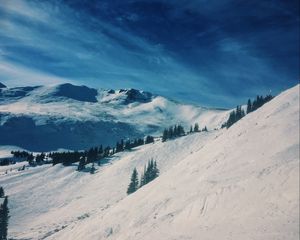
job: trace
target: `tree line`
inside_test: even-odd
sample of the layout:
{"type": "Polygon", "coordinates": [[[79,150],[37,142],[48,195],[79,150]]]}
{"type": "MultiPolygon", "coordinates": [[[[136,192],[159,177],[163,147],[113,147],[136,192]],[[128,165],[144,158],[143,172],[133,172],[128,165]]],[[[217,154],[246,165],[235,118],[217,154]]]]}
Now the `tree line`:
{"type": "MultiPolygon", "coordinates": [[[[168,140],[177,138],[186,135],[186,133],[183,127],[179,124],[180,125],[175,125],[168,128],[165,128],[162,134],[162,142],[164,142],[168,140]]],[[[207,132],[208,130],[206,126],[200,130],[199,124],[197,123],[195,123],[195,125],[190,127],[190,130],[187,134],[195,132],[199,132],[203,131],[207,132]]]]}
{"type": "Polygon", "coordinates": [[[10,215],[9,217],[8,201],[8,197],[6,196],[5,195],[3,188],[4,187],[0,187],[0,240],[7,240],[8,222],[10,215]]]}
{"type": "Polygon", "coordinates": [[[247,114],[256,110],[262,106],[266,103],[273,99],[273,96],[271,95],[266,95],[265,97],[261,96],[257,96],[255,100],[252,103],[251,99],[248,99],[246,111],[246,114],[245,112],[239,104],[236,108],[236,109],[231,112],[230,113],[228,120],[223,124],[222,123],[222,128],[229,128],[235,123],[241,119],[247,114]]]}
{"type": "Polygon", "coordinates": [[[139,181],[137,169],[135,167],[134,169],[131,176],[130,181],[130,183],[127,189],[127,194],[130,194],[136,191],[141,187],[142,187],[152,181],[159,176],[159,169],[158,169],[156,161],[155,161],[152,159],[148,161],[144,168],[144,172],[141,174],[141,178],[140,181],[139,181]]]}
{"type": "Polygon", "coordinates": [[[162,136],[162,141],[164,142],[169,139],[177,138],[178,137],[183,136],[185,135],[185,131],[183,127],[180,125],[174,125],[176,126],[172,126],[168,128],[164,129],[162,136]]]}
{"type": "MultiPolygon", "coordinates": [[[[31,167],[32,166],[40,165],[46,163],[51,163],[54,165],[61,163],[65,166],[69,166],[79,161],[80,165],[79,170],[82,170],[86,164],[93,163],[97,160],[101,160],[102,159],[113,155],[116,153],[131,149],[145,144],[154,143],[154,137],[148,135],[144,139],[140,138],[132,140],[125,140],[127,141],[122,140],[117,142],[115,146],[111,148],[110,146],[103,147],[101,144],[99,147],[93,147],[87,150],[83,151],[70,151],[60,152],[40,153],[35,156],[31,153],[26,151],[11,151],[11,154],[16,158],[23,159],[27,161],[31,167]]],[[[6,164],[4,165],[9,165],[9,162],[6,164]]]]}

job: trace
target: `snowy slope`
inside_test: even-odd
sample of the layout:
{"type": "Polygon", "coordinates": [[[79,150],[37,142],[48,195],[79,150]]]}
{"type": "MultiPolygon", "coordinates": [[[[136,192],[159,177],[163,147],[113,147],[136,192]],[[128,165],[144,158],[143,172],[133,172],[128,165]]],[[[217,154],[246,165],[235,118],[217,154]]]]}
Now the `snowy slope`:
{"type": "Polygon", "coordinates": [[[88,173],[75,171],[76,167],[64,167],[60,165],[31,168],[19,173],[16,169],[5,175],[5,171],[11,168],[5,167],[0,167],[0,185],[4,187],[10,198],[9,202],[11,210],[10,229],[10,236],[17,238],[40,239],[55,232],[55,230],[71,224],[72,222],[77,223],[81,222],[87,215],[90,216],[96,215],[126,197],[126,193],[129,177],[133,168],[136,167],[141,171],[151,156],[158,161],[161,173],[168,171],[174,165],[193,152],[198,150],[220,133],[216,131],[209,133],[203,133],[195,134],[162,144],[159,142],[143,146],[128,152],[118,153],[111,159],[109,163],[98,168],[96,174],[92,175],[88,173]]]}
{"type": "Polygon", "coordinates": [[[131,239],[264,239],[299,239],[299,85],[285,92],[257,111],[250,114],[227,131],[201,148],[179,162],[153,182],[104,211],[90,217],[79,223],[74,223],[54,235],[49,239],[131,239]]]}
{"type": "Polygon", "coordinates": [[[5,175],[5,168],[0,166],[0,184],[9,196],[9,206],[11,210],[9,233],[12,238],[21,239],[92,239],[116,239],[120,240],[151,239],[299,239],[299,85],[280,95],[255,112],[250,114],[229,129],[194,134],[164,143],[158,142],[135,149],[129,152],[118,153],[106,166],[99,167],[94,175],[74,171],[77,167],[45,166],[28,169],[22,172],[15,170],[10,171],[5,175]],[[135,166],[141,172],[145,163],[152,157],[157,161],[161,172],[160,177],[130,196],[126,196],[126,190],[132,170],[135,166]]]}
{"type": "Polygon", "coordinates": [[[147,92],[132,89],[122,90],[98,90],[82,86],[76,86],[69,84],[62,85],[34,87],[0,89],[0,145],[14,145],[34,151],[47,151],[59,148],[74,149],[83,149],[100,144],[111,145],[123,138],[143,137],[147,134],[159,135],[165,127],[176,124],[181,124],[188,130],[190,125],[198,122],[202,129],[205,125],[210,129],[218,128],[228,118],[228,111],[212,109],[177,103],[162,97],[153,95],[147,92]]]}

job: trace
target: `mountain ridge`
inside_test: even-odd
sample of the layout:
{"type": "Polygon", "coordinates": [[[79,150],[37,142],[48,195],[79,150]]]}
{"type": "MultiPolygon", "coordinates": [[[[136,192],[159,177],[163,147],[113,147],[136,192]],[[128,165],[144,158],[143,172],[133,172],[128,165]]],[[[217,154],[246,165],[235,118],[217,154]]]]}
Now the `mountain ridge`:
{"type": "Polygon", "coordinates": [[[50,86],[22,87],[5,89],[0,92],[0,144],[15,145],[33,151],[48,151],[60,148],[79,150],[101,144],[108,145],[114,145],[116,141],[123,139],[142,137],[146,135],[160,135],[164,128],[177,124],[181,124],[187,129],[198,121],[201,128],[205,126],[211,129],[219,128],[227,117],[228,111],[219,110],[179,103],[148,92],[134,89],[107,90],[90,88],[83,86],[77,86],[70,84],[62,84],[50,86]],[[20,129],[25,120],[29,128],[20,129]],[[34,145],[24,139],[29,138],[35,141],[34,145]],[[55,141],[55,139],[61,139],[64,135],[64,140],[55,141]]]}

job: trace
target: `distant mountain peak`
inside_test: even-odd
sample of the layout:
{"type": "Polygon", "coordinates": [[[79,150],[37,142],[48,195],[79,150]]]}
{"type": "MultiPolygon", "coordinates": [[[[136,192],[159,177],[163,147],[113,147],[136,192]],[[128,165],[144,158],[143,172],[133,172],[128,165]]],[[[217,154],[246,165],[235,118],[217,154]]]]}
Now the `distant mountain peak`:
{"type": "Polygon", "coordinates": [[[96,89],[87,87],[83,85],[81,86],[79,86],[73,85],[69,83],[64,83],[66,84],[61,84],[56,87],[54,92],[53,95],[53,96],[70,98],[78,101],[91,102],[97,102],[97,98],[98,92],[96,89]]]}
{"type": "Polygon", "coordinates": [[[0,82],[0,89],[3,88],[7,88],[4,84],[0,82]]]}
{"type": "Polygon", "coordinates": [[[151,93],[142,91],[135,89],[129,89],[124,93],[127,95],[127,99],[125,99],[129,102],[136,102],[134,101],[141,102],[150,102],[152,98],[153,95],[151,93]]]}

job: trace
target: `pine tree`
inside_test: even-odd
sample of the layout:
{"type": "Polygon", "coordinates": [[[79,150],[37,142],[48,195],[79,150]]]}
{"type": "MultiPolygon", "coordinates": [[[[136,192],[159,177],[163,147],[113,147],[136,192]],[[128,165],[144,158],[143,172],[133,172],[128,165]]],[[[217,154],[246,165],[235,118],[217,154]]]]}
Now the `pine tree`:
{"type": "Polygon", "coordinates": [[[145,144],[153,143],[154,141],[154,137],[150,136],[147,136],[145,140],[145,144]]]}
{"type": "Polygon", "coordinates": [[[8,223],[9,215],[8,202],[7,195],[4,199],[3,204],[0,204],[0,240],[7,240],[7,238],[8,223]]]}
{"type": "Polygon", "coordinates": [[[249,114],[252,110],[252,104],[250,99],[248,99],[247,106],[247,108],[246,113],[249,114]]]}
{"type": "Polygon", "coordinates": [[[168,138],[168,130],[166,129],[164,129],[162,138],[162,142],[165,142],[168,138]]]}
{"type": "Polygon", "coordinates": [[[189,133],[192,133],[193,132],[193,128],[194,127],[190,126],[190,130],[189,133]]]}
{"type": "Polygon", "coordinates": [[[4,192],[3,187],[0,187],[0,198],[3,198],[5,196],[4,192]]]}
{"type": "Polygon", "coordinates": [[[151,159],[148,163],[145,176],[145,180],[146,184],[153,180],[152,178],[153,178],[152,174],[153,166],[153,159],[151,159]]]}
{"type": "Polygon", "coordinates": [[[179,133],[177,125],[174,126],[173,134],[175,137],[179,135],[179,133]]]}
{"type": "Polygon", "coordinates": [[[37,164],[41,164],[44,160],[46,155],[43,153],[36,155],[36,162],[37,164]]]}
{"type": "Polygon", "coordinates": [[[130,140],[128,140],[125,142],[125,146],[124,149],[126,150],[130,150],[131,148],[131,144],[130,140]]]}
{"type": "Polygon", "coordinates": [[[178,136],[182,136],[186,134],[185,133],[184,128],[180,125],[178,125],[178,136]]]}
{"type": "Polygon", "coordinates": [[[195,123],[194,130],[194,132],[199,132],[199,127],[198,123],[195,123]]]}
{"type": "Polygon", "coordinates": [[[156,161],[152,161],[154,160],[152,158],[151,161],[150,159],[144,169],[144,173],[142,175],[141,179],[141,183],[140,185],[141,187],[154,180],[159,174],[159,170],[158,170],[156,161]]]}
{"type": "Polygon", "coordinates": [[[91,174],[94,174],[96,169],[95,168],[94,163],[93,163],[91,168],[90,171],[91,174]]]}
{"type": "Polygon", "coordinates": [[[141,175],[140,187],[144,186],[146,183],[145,177],[146,173],[146,165],[144,168],[144,171],[141,175]]]}
{"type": "Polygon", "coordinates": [[[136,169],[136,167],[133,171],[132,175],[131,176],[131,180],[127,190],[127,194],[130,194],[134,192],[138,189],[139,186],[138,173],[136,169]]]}
{"type": "Polygon", "coordinates": [[[33,163],[34,157],[32,153],[27,156],[27,160],[29,164],[29,165],[33,165],[33,163]]]}
{"type": "Polygon", "coordinates": [[[156,161],[154,161],[153,170],[153,179],[154,179],[159,176],[159,168],[158,170],[156,161]]]}
{"type": "Polygon", "coordinates": [[[170,127],[168,132],[169,138],[173,138],[174,136],[173,127],[170,127]]]}
{"type": "Polygon", "coordinates": [[[98,152],[100,155],[103,154],[103,146],[101,144],[99,148],[98,147],[98,152]]]}
{"type": "Polygon", "coordinates": [[[78,167],[78,169],[76,170],[80,171],[84,169],[85,168],[86,160],[85,162],[85,157],[82,156],[80,159],[78,167]]]}

